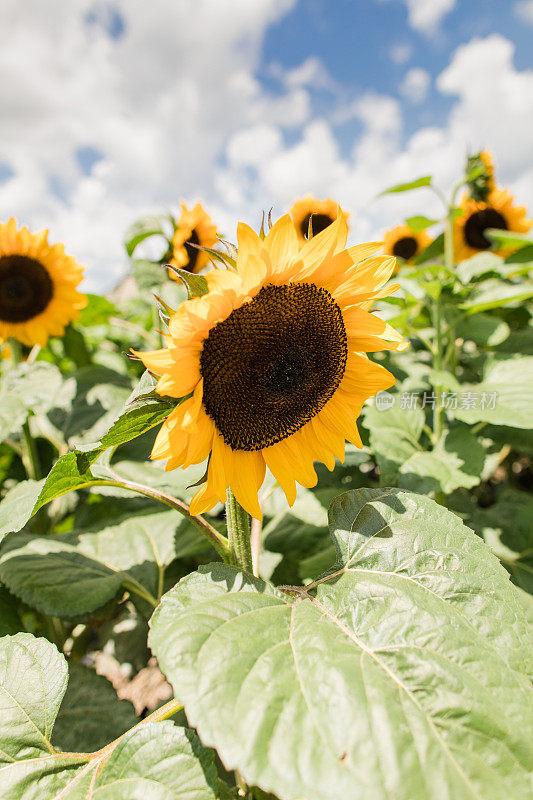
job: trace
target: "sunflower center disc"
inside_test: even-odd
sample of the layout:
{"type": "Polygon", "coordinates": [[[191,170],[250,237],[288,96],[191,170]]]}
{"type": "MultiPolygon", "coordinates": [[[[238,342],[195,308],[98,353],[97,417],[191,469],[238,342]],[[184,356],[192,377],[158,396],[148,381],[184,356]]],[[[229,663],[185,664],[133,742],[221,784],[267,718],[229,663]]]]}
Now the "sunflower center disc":
{"type": "Polygon", "coordinates": [[[414,256],[417,250],[417,240],[413,237],[402,237],[396,241],[393,247],[393,255],[403,258],[404,260],[408,260],[414,256]]]}
{"type": "Polygon", "coordinates": [[[20,255],[8,255],[0,257],[0,321],[12,323],[22,323],[34,318],[46,309],[53,296],[53,283],[47,270],[41,263],[29,257],[20,255]]]}
{"type": "Polygon", "coordinates": [[[196,264],[200,251],[194,246],[199,244],[199,238],[196,230],[193,230],[189,238],[183,243],[188,255],[188,262],[184,269],[192,273],[196,264]]]}
{"type": "Polygon", "coordinates": [[[494,228],[507,230],[508,226],[504,217],[499,212],[492,208],[487,208],[476,212],[471,215],[466,222],[464,228],[464,236],[467,243],[473,248],[482,250],[487,249],[491,246],[491,242],[484,235],[485,230],[489,228],[494,228]]]}
{"type": "Polygon", "coordinates": [[[265,285],[253,300],[232,312],[230,316],[212,329],[204,343],[199,365],[204,381],[203,403],[207,413],[215,423],[225,442],[234,450],[258,450],[272,445],[295,433],[317,414],[334,394],[344,374],[347,355],[347,338],[341,311],[327,290],[306,284],[276,286],[265,285]]]}
{"type": "Polygon", "coordinates": [[[314,236],[321,232],[326,228],[333,223],[333,219],[329,215],[321,213],[310,213],[305,216],[300,225],[300,229],[304,238],[308,239],[309,223],[311,218],[312,235],[314,236]]]}

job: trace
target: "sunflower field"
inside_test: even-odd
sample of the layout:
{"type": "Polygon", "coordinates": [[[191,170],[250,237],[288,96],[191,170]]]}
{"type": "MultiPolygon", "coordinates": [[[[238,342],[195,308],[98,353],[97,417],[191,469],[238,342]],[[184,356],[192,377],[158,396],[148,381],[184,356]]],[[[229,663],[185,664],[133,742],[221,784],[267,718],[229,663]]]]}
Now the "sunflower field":
{"type": "Polygon", "coordinates": [[[83,295],[83,269],[64,245],[9,220],[0,223],[0,795],[3,800],[276,800],[526,800],[532,796],[533,744],[532,638],[533,610],[533,240],[525,208],[496,183],[489,152],[469,156],[450,198],[427,176],[385,190],[392,193],[436,193],[442,201],[442,219],[410,216],[387,233],[383,242],[347,244],[351,216],[332,199],[301,198],[277,221],[258,210],[258,230],[238,222],[236,242],[227,241],[200,203],[135,221],[124,238],[131,273],[109,296],[83,295]]]}

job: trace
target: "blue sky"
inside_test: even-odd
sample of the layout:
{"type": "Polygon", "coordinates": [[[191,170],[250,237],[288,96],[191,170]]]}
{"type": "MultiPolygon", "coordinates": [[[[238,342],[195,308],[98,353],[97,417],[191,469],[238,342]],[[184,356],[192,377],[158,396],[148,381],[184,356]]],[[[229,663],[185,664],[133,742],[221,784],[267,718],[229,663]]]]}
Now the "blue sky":
{"type": "Polygon", "coordinates": [[[533,209],[533,73],[532,66],[533,0],[150,0],[24,0],[2,0],[0,7],[0,80],[3,112],[0,116],[0,220],[13,216],[34,229],[44,227],[86,266],[87,290],[105,290],[120,278],[127,268],[121,239],[127,226],[139,215],[179,209],[179,202],[201,200],[228,237],[232,238],[239,218],[256,225],[263,208],[282,214],[295,198],[307,193],[334,198],[351,212],[351,241],[375,238],[413,212],[439,213],[434,200],[423,193],[375,200],[385,186],[431,172],[444,189],[456,180],[467,149],[489,147],[494,153],[499,181],[510,188],[521,202],[533,209]]]}
{"type": "MultiPolygon", "coordinates": [[[[272,65],[279,64],[285,70],[294,69],[311,54],[319,57],[341,92],[351,97],[368,90],[401,98],[399,88],[407,71],[415,67],[425,69],[433,80],[448,65],[451,52],[474,37],[485,37],[494,32],[508,38],[516,47],[514,62],[518,69],[533,68],[532,27],[527,25],[519,14],[511,11],[512,3],[508,0],[461,0],[442,19],[435,34],[429,35],[409,25],[407,6],[398,0],[300,0],[291,12],[266,31],[261,63],[258,73],[262,81],[276,91],[276,81],[272,77],[272,65]],[[405,48],[405,60],[396,63],[392,54],[405,48]]],[[[404,121],[404,132],[406,137],[422,125],[442,125],[453,103],[452,97],[443,97],[432,85],[424,104],[412,104],[404,121]]],[[[337,137],[342,146],[348,147],[357,129],[352,126],[338,126],[337,137]]],[[[315,109],[325,113],[332,99],[329,92],[316,92],[315,109]]]]}

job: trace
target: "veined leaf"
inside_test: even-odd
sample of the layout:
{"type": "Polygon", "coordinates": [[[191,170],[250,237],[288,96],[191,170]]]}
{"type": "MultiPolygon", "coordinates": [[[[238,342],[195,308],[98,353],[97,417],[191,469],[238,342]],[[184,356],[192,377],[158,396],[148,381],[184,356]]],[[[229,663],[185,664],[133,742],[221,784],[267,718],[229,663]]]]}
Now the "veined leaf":
{"type": "MultiPolygon", "coordinates": [[[[132,800],[137,797],[147,800],[217,800],[219,784],[213,753],[203,748],[195,733],[187,728],[179,728],[171,721],[140,723],[103,752],[87,753],[58,753],[50,742],[53,727],[67,684],[67,667],[65,659],[50,642],[25,633],[0,639],[0,777],[3,800],[132,800]]],[[[116,711],[118,702],[109,703],[108,712],[116,711]]]]}
{"type": "Polygon", "coordinates": [[[13,593],[41,612],[65,618],[77,617],[91,613],[113,598],[120,589],[137,589],[156,598],[161,592],[166,567],[180,554],[183,536],[186,541],[185,551],[188,556],[200,538],[192,531],[192,544],[188,522],[174,512],[166,511],[136,516],[93,533],[89,531],[43,538],[21,534],[7,542],[0,559],[0,577],[13,593]]]}
{"type": "Polygon", "coordinates": [[[533,374],[533,356],[520,356],[513,358],[508,358],[490,365],[482,382],[477,384],[461,384],[461,401],[456,409],[452,412],[456,418],[471,424],[481,421],[518,428],[533,429],[533,395],[531,389],[533,374]]]}
{"type": "Polygon", "coordinates": [[[189,298],[196,297],[200,297],[204,295],[208,292],[208,285],[205,277],[187,271],[170,265],[166,265],[170,269],[181,279],[187,289],[188,295],[189,298]]]}
{"type": "Polygon", "coordinates": [[[481,539],[463,525],[457,517],[427,498],[390,489],[352,491],[340,496],[330,508],[330,529],[339,552],[339,568],[307,587],[286,595],[270,584],[226,565],[212,564],[185,578],[163,598],[151,621],[150,644],[162,668],[183,702],[187,718],[198,730],[204,744],[215,747],[227,769],[239,769],[245,781],[285,800],[329,800],[333,797],[413,800],[424,786],[424,796],[484,800],[528,796],[533,756],[532,689],[526,673],[530,652],[527,622],[507,574],[481,539]]]}

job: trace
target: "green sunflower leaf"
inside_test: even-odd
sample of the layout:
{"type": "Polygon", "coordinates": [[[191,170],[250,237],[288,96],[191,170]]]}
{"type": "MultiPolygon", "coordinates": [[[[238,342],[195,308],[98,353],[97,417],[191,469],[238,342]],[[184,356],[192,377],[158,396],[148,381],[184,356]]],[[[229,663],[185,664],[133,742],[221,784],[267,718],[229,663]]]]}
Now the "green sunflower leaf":
{"type": "Polygon", "coordinates": [[[503,259],[495,254],[490,252],[483,252],[475,255],[459,263],[456,267],[456,274],[463,285],[468,286],[473,279],[490,272],[499,272],[503,263],[503,259]]]}
{"type": "Polygon", "coordinates": [[[414,262],[416,265],[421,264],[433,259],[439,258],[444,253],[444,235],[441,234],[435,238],[419,255],[414,258],[414,262]]]}
{"type": "Polygon", "coordinates": [[[164,673],[178,692],[190,723],[196,727],[205,745],[215,747],[226,769],[238,769],[247,783],[286,799],[324,800],[357,795],[375,800],[411,800],[423,796],[484,800],[528,796],[533,758],[533,691],[526,675],[530,651],[527,620],[508,576],[485,543],[451,513],[429,499],[395,489],[349,491],[336,499],[330,509],[330,530],[338,549],[339,567],[305,589],[287,595],[270,584],[226,565],[211,564],[186,577],[163,598],[151,621],[150,644],[164,673]]]}
{"type": "Polygon", "coordinates": [[[489,228],[484,231],[484,235],[499,246],[505,248],[509,247],[520,248],[530,245],[533,245],[533,239],[530,234],[522,234],[510,231],[493,228],[489,228]]]}
{"type": "Polygon", "coordinates": [[[208,293],[208,285],[205,277],[195,274],[189,272],[171,265],[166,265],[182,280],[187,290],[189,298],[200,297],[208,293]]]}
{"type": "Polygon", "coordinates": [[[382,191],[378,196],[380,196],[391,193],[398,193],[408,191],[414,189],[431,185],[432,180],[432,176],[424,176],[413,181],[392,186],[382,191]]]}
{"type": "Polygon", "coordinates": [[[478,284],[469,295],[467,300],[458,307],[470,314],[478,313],[484,311],[509,305],[518,304],[532,297],[533,297],[533,282],[529,281],[522,281],[510,284],[498,279],[488,279],[478,284]]]}
{"type": "Polygon", "coordinates": [[[11,764],[17,758],[34,758],[55,753],[50,741],[56,716],[67,685],[67,664],[54,645],[44,638],[37,639],[28,633],[18,633],[13,636],[5,636],[0,639],[0,702],[2,710],[0,717],[0,765],[11,764]]]}
{"type": "Polygon", "coordinates": [[[398,482],[401,487],[424,493],[432,491],[448,494],[459,488],[471,488],[479,484],[485,461],[485,452],[477,437],[466,428],[458,427],[448,431],[431,451],[417,452],[399,466],[398,482]]]}
{"type": "Polygon", "coordinates": [[[139,244],[151,236],[158,235],[164,237],[169,242],[168,236],[169,234],[169,225],[171,218],[167,215],[162,215],[158,216],[146,216],[136,221],[128,230],[125,235],[124,243],[128,256],[131,257],[139,244]]]}
{"type": "Polygon", "coordinates": [[[113,303],[105,297],[99,295],[87,294],[88,304],[85,308],[81,310],[77,320],[77,324],[83,327],[88,327],[101,324],[108,321],[110,317],[118,313],[117,309],[113,303]]]}
{"type": "Polygon", "coordinates": [[[89,531],[57,536],[37,537],[21,534],[6,541],[0,559],[0,578],[11,591],[30,605],[43,613],[66,618],[74,618],[92,613],[113,598],[121,588],[151,599],[154,605],[162,589],[166,567],[179,555],[190,553],[199,538],[195,533],[192,543],[189,523],[171,510],[136,516],[93,532],[89,531]]]}
{"type": "Polygon", "coordinates": [[[408,218],[405,221],[406,223],[414,233],[422,231],[438,222],[438,220],[432,219],[421,215],[408,218]]]}
{"type": "MultiPolygon", "coordinates": [[[[178,727],[171,721],[141,723],[126,732],[121,739],[113,741],[105,751],[92,753],[58,752],[50,742],[56,716],[58,726],[53,733],[70,745],[71,735],[65,728],[67,718],[77,720],[83,712],[86,718],[96,710],[94,722],[103,717],[101,681],[91,684],[91,697],[96,701],[96,708],[87,706],[87,695],[79,699],[78,668],[73,671],[74,687],[59,708],[67,687],[67,661],[50,642],[25,633],[0,638],[0,761],[2,765],[2,800],[41,800],[61,797],[65,800],[131,800],[136,797],[150,800],[217,800],[220,784],[212,751],[206,750],[192,730],[178,727]]],[[[115,716],[121,704],[106,694],[107,718],[103,723],[108,733],[119,718],[109,720],[110,712],[115,716]]],[[[87,739],[102,737],[89,721],[90,734],[87,739]]],[[[121,711],[119,729],[127,720],[121,711]]]]}
{"type": "Polygon", "coordinates": [[[456,418],[470,424],[486,422],[499,426],[507,426],[517,428],[533,429],[533,394],[531,390],[533,371],[533,356],[518,356],[493,363],[488,367],[483,382],[476,384],[462,384],[458,408],[452,412],[456,418]]]}

